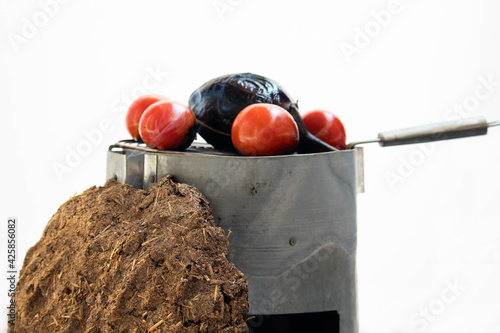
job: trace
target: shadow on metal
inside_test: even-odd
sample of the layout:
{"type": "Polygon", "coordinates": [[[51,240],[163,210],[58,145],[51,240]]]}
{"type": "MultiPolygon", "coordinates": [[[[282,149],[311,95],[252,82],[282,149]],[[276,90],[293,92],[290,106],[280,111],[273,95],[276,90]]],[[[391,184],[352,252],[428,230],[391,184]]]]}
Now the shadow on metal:
{"type": "Polygon", "coordinates": [[[340,332],[340,320],[338,312],[334,311],[329,311],[327,312],[305,313],[299,314],[256,316],[254,318],[247,321],[250,333],[301,333],[305,332],[324,333],[336,333],[340,332]]]}

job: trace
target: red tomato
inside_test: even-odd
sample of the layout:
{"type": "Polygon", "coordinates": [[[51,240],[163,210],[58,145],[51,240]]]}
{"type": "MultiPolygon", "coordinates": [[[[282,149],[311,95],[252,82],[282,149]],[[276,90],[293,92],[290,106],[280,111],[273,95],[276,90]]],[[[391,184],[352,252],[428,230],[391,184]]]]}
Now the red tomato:
{"type": "Polygon", "coordinates": [[[196,118],[194,112],[190,110],[187,106],[181,103],[169,100],[164,100],[151,105],[146,109],[141,118],[139,125],[139,130],[141,138],[148,146],[152,148],[176,150],[184,150],[190,145],[196,136],[197,126],[196,118]]]}
{"type": "Polygon", "coordinates": [[[344,127],[341,121],[332,112],[321,110],[313,110],[303,115],[303,120],[307,130],[312,134],[321,140],[338,149],[342,150],[346,148],[346,135],[344,127]]]}
{"type": "Polygon", "coordinates": [[[130,106],[127,112],[125,121],[126,123],[127,130],[136,141],[140,140],[139,127],[140,118],[146,109],[152,104],[162,100],[168,100],[168,98],[164,96],[156,94],[147,94],[149,95],[144,95],[136,99],[130,106]]]}
{"type": "Polygon", "coordinates": [[[299,142],[299,133],[297,125],[292,116],[286,110],[279,106],[271,104],[261,103],[257,103],[246,107],[238,114],[233,123],[231,131],[232,142],[235,148],[243,155],[252,156],[256,155],[265,156],[293,153],[297,147],[299,142]]]}

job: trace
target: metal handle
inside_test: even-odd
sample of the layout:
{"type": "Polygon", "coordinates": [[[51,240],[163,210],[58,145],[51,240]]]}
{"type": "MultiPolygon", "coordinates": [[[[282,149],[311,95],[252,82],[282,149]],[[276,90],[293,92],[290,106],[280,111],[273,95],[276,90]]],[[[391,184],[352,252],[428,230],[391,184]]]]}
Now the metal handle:
{"type": "Polygon", "coordinates": [[[487,132],[489,125],[484,117],[474,117],[476,118],[463,119],[441,123],[432,124],[385,132],[378,133],[379,143],[382,146],[390,146],[437,141],[474,136],[485,135],[487,132]]]}

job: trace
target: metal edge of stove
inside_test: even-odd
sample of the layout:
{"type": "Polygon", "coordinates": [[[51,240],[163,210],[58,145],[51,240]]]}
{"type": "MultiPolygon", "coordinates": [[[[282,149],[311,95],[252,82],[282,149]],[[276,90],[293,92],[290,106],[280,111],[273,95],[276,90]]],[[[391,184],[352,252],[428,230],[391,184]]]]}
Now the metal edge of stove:
{"type": "MultiPolygon", "coordinates": [[[[112,178],[118,179],[120,182],[134,185],[134,187],[144,189],[153,185],[156,181],[156,157],[151,157],[157,155],[145,154],[151,152],[160,154],[165,153],[183,154],[196,153],[208,154],[222,156],[238,156],[231,153],[216,150],[211,145],[201,142],[196,142],[185,151],[181,152],[173,151],[165,151],[149,148],[144,145],[131,140],[123,140],[109,147],[108,154],[108,161],[107,166],[112,165],[116,167],[111,168],[107,167],[106,180],[112,178]],[[132,179],[129,177],[134,177],[136,173],[141,173],[141,163],[142,167],[143,178],[142,182],[138,179],[132,179]],[[134,164],[135,173],[132,169],[125,170],[125,156],[129,164],[134,164]],[[143,165],[148,165],[150,169],[145,171],[143,165]],[[145,164],[143,158],[149,160],[145,164]],[[130,156],[133,151],[134,155],[130,156]],[[140,148],[142,150],[134,150],[140,148]]],[[[352,150],[356,151],[356,175],[357,193],[364,193],[365,189],[364,176],[364,147],[352,147],[352,150]]]]}
{"type": "Polygon", "coordinates": [[[143,188],[144,160],[144,153],[135,151],[135,150],[123,148],[111,145],[107,153],[106,176],[106,180],[113,178],[122,183],[132,185],[136,188],[143,188]]]}
{"type": "Polygon", "coordinates": [[[354,149],[356,152],[356,177],[357,193],[364,193],[365,189],[364,170],[364,152],[363,147],[355,147],[354,149]]]}

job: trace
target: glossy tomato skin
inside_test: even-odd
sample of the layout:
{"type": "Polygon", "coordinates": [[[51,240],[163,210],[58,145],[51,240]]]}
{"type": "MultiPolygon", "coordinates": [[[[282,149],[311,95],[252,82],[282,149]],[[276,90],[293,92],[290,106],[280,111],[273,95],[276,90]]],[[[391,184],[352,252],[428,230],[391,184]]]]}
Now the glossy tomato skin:
{"type": "Polygon", "coordinates": [[[197,125],[195,114],[185,105],[181,103],[169,100],[164,100],[151,105],[146,109],[141,118],[139,125],[139,130],[141,138],[149,147],[154,148],[167,150],[184,150],[192,143],[196,135],[197,125]]]}
{"type": "Polygon", "coordinates": [[[128,131],[134,140],[138,141],[141,139],[139,131],[139,125],[140,119],[142,115],[149,106],[159,101],[164,100],[168,100],[168,98],[162,95],[156,94],[148,94],[139,97],[131,104],[127,112],[125,121],[126,123],[126,127],[128,131]]]}
{"type": "Polygon", "coordinates": [[[321,140],[338,149],[342,150],[346,148],[346,134],[344,126],[338,117],[334,114],[328,111],[322,110],[312,110],[303,115],[303,120],[307,130],[312,134],[321,140]]]}
{"type": "Polygon", "coordinates": [[[297,125],[292,116],[283,108],[274,104],[258,103],[246,107],[236,116],[231,129],[231,137],[233,145],[242,155],[251,156],[267,156],[293,153],[299,144],[299,133],[297,125]]]}

